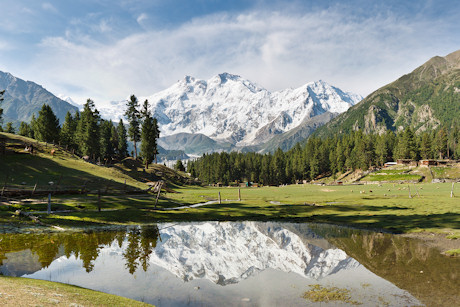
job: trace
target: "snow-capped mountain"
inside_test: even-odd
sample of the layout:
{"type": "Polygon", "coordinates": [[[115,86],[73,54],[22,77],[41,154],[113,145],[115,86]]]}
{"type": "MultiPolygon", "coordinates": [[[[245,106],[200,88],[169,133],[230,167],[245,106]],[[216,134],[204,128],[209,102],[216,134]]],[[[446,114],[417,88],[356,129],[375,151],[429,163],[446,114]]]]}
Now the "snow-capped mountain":
{"type": "MultiPolygon", "coordinates": [[[[296,89],[288,89],[272,93],[256,84],[237,75],[222,73],[206,81],[187,76],[169,88],[148,97],[139,97],[140,102],[148,99],[151,104],[154,115],[158,119],[162,137],[181,133],[202,134],[218,141],[226,141],[238,146],[255,145],[268,141],[275,135],[288,131],[298,126],[305,120],[327,112],[334,113],[342,113],[362,99],[359,95],[344,92],[322,81],[308,83],[296,89]]],[[[112,110],[123,111],[126,108],[114,105],[112,110]]],[[[103,115],[105,110],[100,110],[103,115]]],[[[115,116],[112,111],[111,117],[115,116]]]]}
{"type": "Polygon", "coordinates": [[[324,249],[304,241],[295,233],[285,228],[269,223],[245,222],[238,223],[224,222],[209,222],[198,224],[182,224],[165,227],[160,231],[161,239],[150,257],[150,263],[163,267],[185,281],[200,278],[205,278],[222,285],[238,282],[266,269],[273,269],[285,272],[293,272],[308,278],[319,279],[342,270],[352,269],[360,265],[356,260],[347,256],[344,251],[334,248],[324,249]]]}

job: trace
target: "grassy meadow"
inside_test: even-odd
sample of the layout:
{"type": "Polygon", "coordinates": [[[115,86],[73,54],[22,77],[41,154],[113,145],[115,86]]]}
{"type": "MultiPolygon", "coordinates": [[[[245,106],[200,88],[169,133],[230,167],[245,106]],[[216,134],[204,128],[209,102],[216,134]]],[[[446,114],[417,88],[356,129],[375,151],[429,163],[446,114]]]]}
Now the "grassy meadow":
{"type": "MultiPolygon", "coordinates": [[[[460,183],[454,184],[454,197],[450,197],[452,183],[400,183],[401,176],[414,176],[426,178],[433,172],[433,177],[440,176],[441,171],[436,168],[430,172],[428,168],[385,170],[373,173],[362,179],[369,182],[369,176],[379,177],[375,184],[331,185],[302,184],[277,187],[241,188],[241,202],[238,198],[238,188],[220,187],[206,187],[184,184],[188,179],[185,174],[171,170],[161,165],[155,165],[144,172],[141,164],[131,159],[108,167],[92,164],[59,149],[51,156],[52,146],[19,136],[2,133],[0,137],[6,138],[7,154],[2,156],[0,162],[0,182],[14,188],[32,187],[35,182],[42,190],[80,189],[83,185],[87,188],[82,194],[64,195],[52,195],[52,210],[69,212],[42,213],[47,209],[47,195],[32,196],[9,202],[7,206],[0,206],[0,221],[3,225],[14,224],[33,224],[28,218],[11,214],[18,209],[34,213],[46,224],[64,227],[71,227],[147,223],[167,221],[241,220],[318,222],[337,224],[384,230],[401,233],[419,231],[447,232],[452,238],[460,237],[460,183]],[[143,192],[148,187],[147,182],[161,179],[166,181],[167,189],[163,189],[156,208],[155,206],[156,194],[143,192]],[[165,209],[217,200],[220,192],[222,204],[215,203],[200,207],[166,211],[165,209]],[[24,152],[24,144],[34,142],[37,152],[34,156],[24,152]]],[[[449,176],[457,176],[457,167],[452,170],[442,169],[449,176]]]]}

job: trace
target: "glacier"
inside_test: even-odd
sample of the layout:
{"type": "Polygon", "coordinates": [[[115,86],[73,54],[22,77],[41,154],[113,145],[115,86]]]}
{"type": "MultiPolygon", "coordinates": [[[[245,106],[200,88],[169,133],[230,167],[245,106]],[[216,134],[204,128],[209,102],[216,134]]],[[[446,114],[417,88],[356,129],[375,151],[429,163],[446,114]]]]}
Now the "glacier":
{"type": "MultiPolygon", "coordinates": [[[[362,99],[361,95],[345,92],[323,81],[310,82],[298,88],[279,91],[273,93],[262,87],[237,75],[222,73],[207,80],[203,80],[188,76],[164,90],[147,97],[138,97],[140,103],[148,99],[152,107],[152,112],[158,120],[162,137],[181,133],[202,134],[218,141],[229,142],[237,146],[257,145],[266,142],[275,135],[288,131],[298,126],[305,120],[327,112],[334,113],[342,113],[362,99]],[[260,133],[268,129],[269,133],[260,133]]],[[[114,119],[122,117],[126,101],[111,102],[110,106],[99,109],[102,115],[114,119]]]]}

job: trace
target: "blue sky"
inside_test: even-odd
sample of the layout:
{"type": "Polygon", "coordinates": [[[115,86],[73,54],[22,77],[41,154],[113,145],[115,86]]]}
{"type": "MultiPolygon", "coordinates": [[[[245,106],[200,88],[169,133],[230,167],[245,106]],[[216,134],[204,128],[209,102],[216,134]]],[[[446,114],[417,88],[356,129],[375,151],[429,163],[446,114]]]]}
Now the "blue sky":
{"type": "Polygon", "coordinates": [[[24,0],[2,0],[2,20],[0,24],[0,70],[9,72],[18,77],[39,83],[55,94],[68,96],[80,103],[91,97],[100,105],[113,100],[122,100],[132,94],[147,96],[166,88],[186,75],[207,79],[219,73],[226,72],[240,75],[272,91],[298,86],[321,79],[345,90],[365,95],[411,71],[434,55],[443,56],[460,48],[460,6],[458,1],[439,0],[435,1],[323,1],[175,0],[94,0],[52,1],[24,0]]]}

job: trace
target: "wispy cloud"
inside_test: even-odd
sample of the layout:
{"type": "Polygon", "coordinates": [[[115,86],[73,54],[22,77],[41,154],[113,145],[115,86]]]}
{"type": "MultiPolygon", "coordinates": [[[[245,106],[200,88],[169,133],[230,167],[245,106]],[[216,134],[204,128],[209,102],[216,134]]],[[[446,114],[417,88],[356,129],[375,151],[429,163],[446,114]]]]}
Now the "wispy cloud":
{"type": "Polygon", "coordinates": [[[143,13],[141,13],[137,18],[136,20],[139,25],[141,25],[149,18],[147,14],[143,13]]]}
{"type": "Polygon", "coordinates": [[[46,2],[42,4],[42,9],[46,11],[48,11],[54,13],[58,13],[58,11],[51,3],[47,2],[46,2]]]}
{"type": "MultiPolygon", "coordinates": [[[[43,40],[40,46],[41,51],[34,60],[36,73],[46,73],[49,80],[64,93],[66,84],[79,84],[83,92],[69,94],[78,99],[91,97],[101,101],[122,99],[133,93],[140,95],[148,95],[165,88],[186,75],[193,75],[199,78],[208,78],[215,74],[225,71],[238,74],[272,90],[301,85],[305,82],[322,79],[347,90],[365,94],[409,71],[424,62],[429,56],[446,54],[459,46],[459,37],[451,38],[443,28],[449,25],[441,20],[433,21],[416,18],[408,20],[390,12],[370,17],[354,16],[349,9],[337,8],[301,13],[289,11],[280,12],[256,11],[234,14],[216,14],[194,19],[175,28],[145,31],[128,35],[118,40],[106,42],[78,32],[63,37],[49,37],[43,40]]],[[[141,14],[135,19],[140,25],[148,15],[141,14]]],[[[104,28],[99,20],[98,27],[104,28]]]]}

